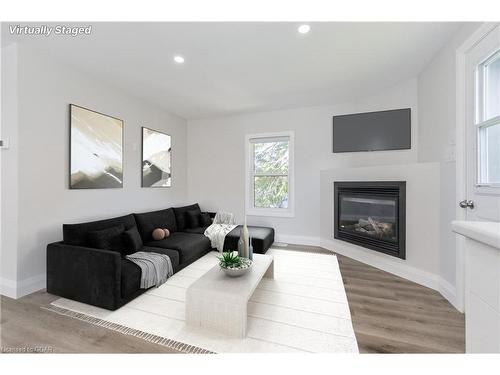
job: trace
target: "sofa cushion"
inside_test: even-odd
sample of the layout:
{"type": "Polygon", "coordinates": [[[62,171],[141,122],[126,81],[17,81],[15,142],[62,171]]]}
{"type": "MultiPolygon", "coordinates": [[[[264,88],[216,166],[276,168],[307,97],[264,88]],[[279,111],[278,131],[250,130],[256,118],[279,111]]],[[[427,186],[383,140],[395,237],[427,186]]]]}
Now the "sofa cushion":
{"type": "Polygon", "coordinates": [[[130,254],[134,253],[138,251],[142,248],[143,244],[143,242],[139,232],[136,226],[135,226],[128,230],[127,230],[123,233],[125,246],[126,246],[126,254],[130,254]]]}
{"type": "Polygon", "coordinates": [[[186,221],[186,211],[190,211],[194,210],[199,212],[197,213],[201,213],[200,207],[199,207],[198,203],[196,203],[188,206],[178,207],[174,207],[173,209],[175,213],[176,223],[177,221],[177,227],[178,231],[183,231],[186,227],[187,226],[186,221]]]}
{"type": "Polygon", "coordinates": [[[210,217],[210,213],[206,212],[202,212],[200,216],[200,226],[205,227],[207,227],[211,225],[212,223],[212,218],[210,217]]]}
{"type": "Polygon", "coordinates": [[[151,241],[144,244],[149,247],[160,247],[166,249],[171,249],[178,250],[180,254],[180,263],[182,263],[196,257],[199,257],[211,249],[210,240],[205,236],[201,234],[196,234],[181,232],[177,232],[171,234],[168,238],[158,241],[151,241]]]}
{"type": "Polygon", "coordinates": [[[199,226],[201,227],[191,228],[185,228],[184,231],[185,233],[200,234],[204,234],[204,233],[207,228],[207,226],[199,226]]]}
{"type": "Polygon", "coordinates": [[[154,229],[159,228],[166,228],[172,233],[177,230],[176,220],[173,209],[169,207],[169,209],[160,210],[146,213],[134,214],[137,225],[142,238],[143,242],[148,242],[152,240],[152,233],[154,229]]]}
{"type": "Polygon", "coordinates": [[[178,266],[180,262],[180,256],[178,251],[177,250],[162,248],[157,247],[143,246],[140,250],[140,251],[151,252],[168,255],[174,268],[178,266]]]}
{"type": "Polygon", "coordinates": [[[122,224],[127,230],[136,225],[136,223],[133,215],[129,214],[124,216],[103,220],[74,224],[63,224],[63,242],[66,244],[80,246],[90,246],[88,242],[88,232],[114,227],[122,224]]]}
{"type": "Polygon", "coordinates": [[[189,228],[196,228],[200,226],[201,213],[196,210],[190,210],[186,211],[186,227],[189,228]]]}
{"type": "Polygon", "coordinates": [[[123,234],[126,228],[122,225],[118,225],[110,228],[95,231],[87,232],[88,240],[90,247],[98,249],[108,250],[115,251],[125,254],[126,252],[126,246],[123,238],[123,234]]]}
{"type": "MultiPolygon", "coordinates": [[[[131,261],[125,258],[121,258],[121,295],[123,299],[129,296],[136,292],[140,289],[141,271],[140,267],[131,261]]],[[[175,250],[143,246],[138,251],[153,252],[168,255],[171,261],[174,271],[179,265],[179,252],[175,250]]]]}

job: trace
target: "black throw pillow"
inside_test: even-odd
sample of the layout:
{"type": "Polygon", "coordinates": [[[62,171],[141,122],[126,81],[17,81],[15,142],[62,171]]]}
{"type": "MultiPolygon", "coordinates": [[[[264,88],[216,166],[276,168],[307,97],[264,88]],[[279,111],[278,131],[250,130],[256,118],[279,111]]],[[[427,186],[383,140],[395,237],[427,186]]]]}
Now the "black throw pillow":
{"type": "Polygon", "coordinates": [[[188,228],[196,228],[200,226],[200,212],[196,210],[191,210],[186,212],[186,221],[188,228]]]}
{"type": "Polygon", "coordinates": [[[174,207],[173,210],[175,214],[175,217],[177,226],[177,230],[181,231],[185,228],[188,227],[187,218],[187,211],[196,211],[201,214],[200,206],[196,203],[188,206],[178,207],[174,207]]]}
{"type": "Polygon", "coordinates": [[[122,253],[125,249],[125,245],[123,239],[123,234],[126,228],[122,225],[118,225],[120,226],[116,226],[101,230],[88,232],[88,241],[91,247],[99,249],[109,250],[116,251],[122,253]]]}
{"type": "Polygon", "coordinates": [[[132,254],[140,250],[143,246],[143,242],[138,230],[139,229],[135,226],[128,230],[124,231],[123,236],[124,236],[124,240],[126,247],[126,253],[122,253],[123,255],[127,255],[132,254]]]}
{"type": "Polygon", "coordinates": [[[200,226],[204,227],[209,226],[212,224],[212,220],[209,213],[207,212],[202,212],[200,215],[200,226]]]}

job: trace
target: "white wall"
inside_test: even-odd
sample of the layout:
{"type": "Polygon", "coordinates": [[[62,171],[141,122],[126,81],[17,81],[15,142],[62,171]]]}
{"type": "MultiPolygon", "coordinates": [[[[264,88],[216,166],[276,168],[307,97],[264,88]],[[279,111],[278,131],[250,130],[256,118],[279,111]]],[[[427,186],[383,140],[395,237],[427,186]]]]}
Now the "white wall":
{"type": "Polygon", "coordinates": [[[11,241],[2,237],[2,251],[11,254],[17,251],[17,275],[2,271],[2,277],[15,278],[17,297],[45,286],[46,243],[62,239],[61,223],[78,222],[110,217],[134,212],[161,208],[186,202],[186,121],[104,84],[69,67],[59,63],[26,45],[18,45],[17,114],[10,111],[8,121],[2,123],[2,132],[12,140],[17,138],[17,144],[13,142],[9,150],[2,150],[2,179],[5,192],[2,196],[2,210],[10,217],[17,217],[17,222],[2,220],[2,229],[12,233],[11,241]],[[68,190],[69,122],[69,103],[77,104],[124,120],[124,185],[122,189],[68,190]],[[167,132],[172,135],[172,153],[173,187],[164,189],[153,189],[141,188],[141,125],[167,132]]]}
{"type": "Polygon", "coordinates": [[[16,294],[17,266],[17,207],[18,203],[17,194],[17,180],[18,176],[17,161],[17,96],[17,82],[18,78],[17,69],[17,45],[11,45],[2,48],[1,63],[2,75],[1,98],[2,102],[1,123],[1,131],[2,139],[10,141],[10,149],[0,149],[1,157],[1,167],[0,171],[2,184],[1,193],[1,207],[0,228],[1,234],[0,243],[1,247],[0,278],[1,294],[12,296],[16,294]]]}
{"type": "Polygon", "coordinates": [[[295,218],[283,218],[248,216],[248,224],[267,225],[275,228],[279,240],[299,243],[303,242],[319,244],[320,228],[320,170],[347,167],[413,163],[417,161],[417,139],[418,129],[417,86],[416,79],[412,79],[397,86],[380,91],[379,95],[363,98],[356,102],[325,106],[249,114],[211,119],[188,121],[188,199],[194,201],[199,201],[203,208],[213,210],[224,209],[234,213],[239,221],[243,221],[245,186],[244,138],[246,134],[291,130],[295,131],[295,218]],[[412,107],[412,150],[332,154],[332,116],[349,113],[399,108],[412,107]]]}
{"type": "Polygon", "coordinates": [[[419,127],[418,139],[419,161],[454,161],[455,129],[456,99],[456,49],[482,24],[478,23],[468,23],[462,27],[448,43],[439,52],[418,77],[419,127]]]}
{"type": "Polygon", "coordinates": [[[441,163],[441,217],[440,224],[441,228],[440,251],[440,275],[443,280],[442,293],[449,296],[455,293],[456,273],[456,260],[455,237],[451,229],[451,222],[455,217],[456,204],[461,198],[455,195],[455,139],[456,91],[456,49],[479,27],[481,23],[469,23],[462,27],[459,31],[444,47],[421,73],[418,78],[419,125],[418,146],[418,158],[420,162],[436,161],[441,163]]]}

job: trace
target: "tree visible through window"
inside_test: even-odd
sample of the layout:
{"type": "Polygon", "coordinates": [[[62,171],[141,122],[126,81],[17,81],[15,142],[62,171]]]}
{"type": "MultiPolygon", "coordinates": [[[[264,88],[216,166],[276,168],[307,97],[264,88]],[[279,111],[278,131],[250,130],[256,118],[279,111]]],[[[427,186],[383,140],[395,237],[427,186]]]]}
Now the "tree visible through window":
{"type": "Polygon", "coordinates": [[[252,172],[253,188],[253,204],[255,208],[285,209],[289,208],[289,162],[290,158],[289,141],[289,137],[278,137],[276,138],[259,138],[251,139],[252,154],[253,160],[252,172]]]}

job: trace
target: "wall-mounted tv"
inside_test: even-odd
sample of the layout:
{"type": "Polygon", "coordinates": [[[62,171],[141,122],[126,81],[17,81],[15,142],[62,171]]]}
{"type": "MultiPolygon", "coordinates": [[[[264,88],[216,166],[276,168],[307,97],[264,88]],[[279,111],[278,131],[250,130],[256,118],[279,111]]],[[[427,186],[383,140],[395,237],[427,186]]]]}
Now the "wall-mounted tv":
{"type": "Polygon", "coordinates": [[[368,151],[397,150],[411,149],[411,108],[400,109],[363,113],[343,115],[333,117],[333,153],[368,151]]]}

